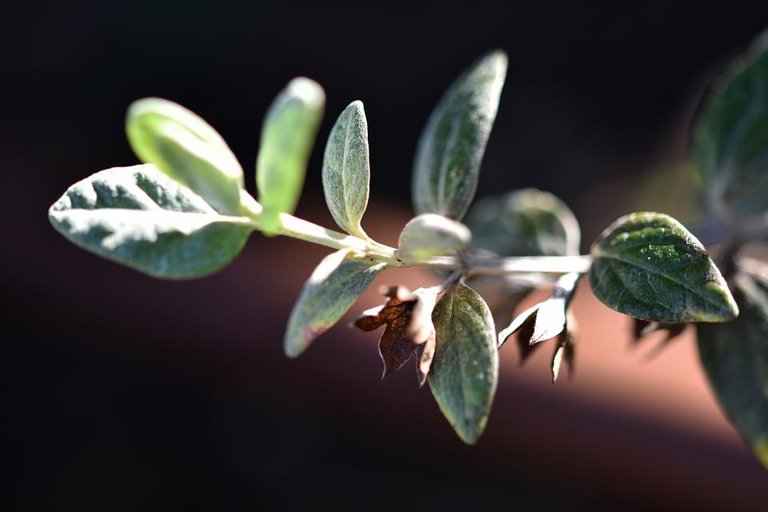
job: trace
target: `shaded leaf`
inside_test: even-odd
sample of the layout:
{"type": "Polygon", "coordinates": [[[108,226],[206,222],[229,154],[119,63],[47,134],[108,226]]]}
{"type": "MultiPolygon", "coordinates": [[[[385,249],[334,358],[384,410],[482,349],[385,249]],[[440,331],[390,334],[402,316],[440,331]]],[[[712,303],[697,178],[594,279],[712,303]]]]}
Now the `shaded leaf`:
{"type": "Polygon", "coordinates": [[[480,166],[488,138],[496,116],[499,99],[507,71],[507,56],[501,51],[495,51],[482,58],[458,78],[450,87],[434,109],[422,133],[417,149],[413,172],[412,195],[416,213],[437,213],[457,220],[462,218],[473,198],[477,185],[480,166]]]}
{"type": "Polygon", "coordinates": [[[304,180],[307,165],[324,110],[325,94],[320,85],[309,79],[301,77],[292,80],[271,104],[264,121],[261,134],[261,139],[256,168],[256,180],[260,203],[263,207],[260,219],[261,230],[268,235],[275,235],[280,227],[279,214],[284,213],[293,213],[299,199],[304,180]]]}
{"type": "Polygon", "coordinates": [[[325,150],[322,172],[323,187],[326,201],[331,214],[339,227],[351,234],[365,239],[368,238],[361,226],[361,220],[367,206],[369,195],[370,169],[367,121],[362,102],[354,101],[340,115],[331,131],[325,150]]]}
{"type": "Polygon", "coordinates": [[[579,254],[580,232],[577,220],[566,204],[552,194],[534,189],[524,189],[503,195],[481,199],[470,209],[465,220],[473,235],[473,247],[490,251],[501,256],[562,256],[579,254]]]}
{"type": "Polygon", "coordinates": [[[368,287],[379,272],[385,268],[386,263],[371,263],[370,261],[356,258],[351,250],[342,249],[325,257],[305,283],[300,295],[290,315],[284,339],[284,352],[290,357],[296,357],[306,350],[312,341],[331,327],[340,319],[368,287]]]}
{"type": "Polygon", "coordinates": [[[595,296],[610,308],[637,318],[667,323],[728,321],[736,317],[738,309],[722,276],[699,241],[678,222],[667,215],[647,212],[631,214],[618,219],[604,231],[592,246],[593,263],[590,272],[590,281],[595,296]]]}
{"type": "Polygon", "coordinates": [[[438,288],[421,288],[411,292],[402,286],[384,287],[383,294],[389,298],[385,304],[365,311],[355,320],[354,325],[364,331],[372,331],[386,324],[386,326],[379,343],[380,354],[384,364],[383,378],[402,367],[413,355],[417,354],[417,376],[422,387],[429,373],[435,348],[435,330],[431,317],[437,298],[438,288]]]}
{"type": "Polygon", "coordinates": [[[735,426],[748,446],[749,445],[763,465],[768,469],[768,281],[760,277],[741,272],[736,275],[734,293],[742,311],[737,319],[727,324],[697,324],[698,345],[701,362],[721,406],[735,426]]]}
{"type": "Polygon", "coordinates": [[[152,164],[173,179],[185,185],[208,202],[217,212],[236,215],[241,212],[241,193],[243,189],[243,171],[235,156],[218,133],[200,117],[178,104],[159,98],[145,98],[135,102],[129,107],[126,119],[126,131],[129,143],[141,161],[152,164]]]}
{"type": "Polygon", "coordinates": [[[68,239],[80,247],[153,276],[174,279],[200,277],[216,271],[230,263],[241,250],[253,228],[248,218],[222,215],[194,192],[170,178],[154,166],[147,164],[101,171],[71,186],[66,192],[49,210],[49,218],[53,226],[68,239]]]}
{"type": "Polygon", "coordinates": [[[445,292],[435,308],[432,316],[437,336],[436,349],[429,378],[430,388],[441,410],[461,439],[470,444],[475,443],[484,430],[497,386],[498,372],[498,359],[494,327],[490,311],[481,297],[469,287],[458,283],[445,292]]]}
{"type": "Polygon", "coordinates": [[[650,360],[658,356],[668,344],[683,333],[688,324],[682,323],[671,323],[651,322],[639,319],[633,319],[633,335],[632,344],[636,346],[639,345],[642,339],[654,333],[659,332],[665,333],[662,338],[652,350],[646,354],[645,359],[650,360]]]}
{"type": "Polygon", "coordinates": [[[699,114],[694,132],[693,153],[697,163],[699,180],[703,184],[711,209],[722,217],[729,217],[734,213],[739,215],[764,213],[768,207],[768,36],[764,35],[755,43],[745,57],[739,59],[723,77],[715,83],[699,114]]]}
{"type": "Polygon", "coordinates": [[[414,218],[406,224],[399,237],[398,247],[396,255],[401,260],[405,262],[424,262],[436,257],[445,256],[453,256],[458,254],[470,244],[471,234],[468,228],[460,223],[437,214],[423,214],[414,218]]]}
{"type": "Polygon", "coordinates": [[[533,328],[527,343],[531,345],[556,337],[566,329],[567,309],[575,293],[578,280],[582,276],[578,273],[570,273],[562,276],[558,279],[551,297],[529,308],[519,315],[504,329],[498,335],[499,347],[503,346],[509,336],[521,329],[528,322],[533,322],[533,328]]]}

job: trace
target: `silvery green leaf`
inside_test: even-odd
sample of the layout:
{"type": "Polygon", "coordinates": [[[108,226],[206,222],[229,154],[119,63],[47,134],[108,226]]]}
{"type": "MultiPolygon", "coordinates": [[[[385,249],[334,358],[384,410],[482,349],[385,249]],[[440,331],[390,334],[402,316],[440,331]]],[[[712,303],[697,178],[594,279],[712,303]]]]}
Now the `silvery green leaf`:
{"type": "Polygon", "coordinates": [[[444,295],[433,311],[433,320],[436,331],[436,349],[428,381],[433,394],[441,410],[461,439],[468,444],[475,444],[485,427],[496,389],[498,376],[498,356],[494,326],[491,313],[484,301],[474,290],[462,284],[455,284],[444,295]]]}
{"type": "Polygon", "coordinates": [[[734,293],[741,310],[739,317],[732,322],[724,324],[699,324],[697,328],[700,359],[713,389],[721,406],[744,440],[764,466],[768,467],[768,280],[764,277],[742,273],[736,273],[734,293]]]}
{"type": "Polygon", "coordinates": [[[720,272],[708,256],[700,242],[677,221],[664,214],[644,212],[630,214],[617,220],[604,231],[592,246],[593,262],[590,271],[590,282],[595,296],[610,308],[640,319],[668,323],[730,321],[738,315],[738,308],[720,272]]]}
{"type": "Polygon", "coordinates": [[[580,232],[577,220],[566,204],[552,194],[534,189],[523,189],[499,196],[484,198],[473,205],[464,221],[473,234],[473,247],[490,251],[501,256],[562,256],[579,254],[580,232]]]}
{"type": "Polygon", "coordinates": [[[697,162],[699,180],[703,184],[710,207],[716,215],[724,217],[758,214],[768,211],[768,32],[756,42],[745,56],[737,61],[725,75],[716,81],[698,116],[694,132],[693,153],[697,162]]]}
{"type": "Polygon", "coordinates": [[[418,144],[413,171],[412,196],[416,213],[435,213],[458,220],[462,218],[474,196],[478,180],[480,166],[488,138],[496,116],[500,96],[507,70],[507,58],[503,51],[495,51],[483,57],[457,79],[446,92],[432,112],[423,131],[418,144]]]}
{"type": "Polygon", "coordinates": [[[153,164],[173,179],[185,185],[204,199],[220,213],[238,215],[242,210],[240,201],[243,188],[243,171],[236,158],[219,134],[196,114],[173,102],[158,98],[147,98],[136,101],[129,107],[126,120],[126,130],[129,141],[135,153],[143,162],[153,164]]]}
{"type": "Polygon", "coordinates": [[[361,226],[361,220],[367,206],[369,195],[370,167],[367,122],[362,102],[354,101],[340,115],[331,131],[325,150],[322,174],[324,193],[329,210],[338,226],[350,234],[363,238],[368,238],[361,226]]]}
{"type": "Polygon", "coordinates": [[[147,164],[101,171],[73,185],[49,210],[49,219],[55,228],[76,245],[102,256],[156,277],[171,278],[188,278],[204,276],[222,268],[232,261],[242,248],[253,228],[248,218],[222,215],[191,190],[173,180],[154,166],[147,164]]]}
{"type": "Polygon", "coordinates": [[[323,115],[325,95],[320,85],[309,79],[301,77],[292,80],[277,97],[269,108],[262,127],[261,140],[257,162],[256,179],[259,201],[263,207],[260,219],[260,227],[266,235],[275,235],[280,227],[279,214],[284,213],[293,213],[297,204],[303,184],[307,165],[315,140],[316,134],[323,115]]]}
{"type": "Polygon", "coordinates": [[[459,222],[447,218],[440,215],[427,213],[417,216],[406,224],[399,237],[398,247],[396,255],[401,260],[408,263],[424,262],[436,257],[449,256],[455,256],[465,249],[471,241],[471,233],[468,228],[459,222]]]}
{"type": "Polygon", "coordinates": [[[284,339],[284,351],[290,357],[296,357],[306,350],[312,341],[336,323],[347,311],[368,287],[379,272],[385,268],[386,263],[372,263],[366,259],[357,259],[350,249],[342,249],[325,257],[305,283],[300,295],[291,313],[284,339]]]}

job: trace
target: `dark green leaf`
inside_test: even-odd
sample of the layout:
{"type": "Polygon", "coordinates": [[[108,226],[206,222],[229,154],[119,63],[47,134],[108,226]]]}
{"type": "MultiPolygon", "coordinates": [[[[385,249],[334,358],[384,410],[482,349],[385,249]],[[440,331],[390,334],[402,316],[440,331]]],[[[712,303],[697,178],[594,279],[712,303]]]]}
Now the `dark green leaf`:
{"type": "Polygon", "coordinates": [[[722,407],[736,427],[744,440],[752,449],[762,464],[768,468],[768,280],[741,272],[736,276],[734,293],[742,313],[735,321],[725,324],[702,324],[697,326],[699,354],[710,383],[722,407]]]}
{"type": "Polygon", "coordinates": [[[361,226],[361,220],[367,206],[369,195],[370,170],[367,122],[362,102],[356,100],[344,110],[333,127],[326,146],[322,172],[323,185],[326,202],[333,217],[340,228],[353,235],[363,238],[368,238],[361,226]]]}
{"type": "Polygon", "coordinates": [[[456,284],[446,292],[433,311],[433,320],[436,330],[436,350],[429,378],[430,388],[441,410],[461,439],[469,444],[474,444],[482,433],[485,427],[497,385],[498,373],[498,356],[494,326],[490,311],[481,297],[470,288],[462,284],[456,284]]]}
{"type": "Polygon", "coordinates": [[[407,263],[424,262],[436,257],[449,256],[454,256],[458,254],[468,246],[471,240],[471,233],[467,227],[460,223],[436,214],[423,214],[414,218],[406,224],[399,237],[397,253],[397,257],[407,263]]]}
{"type": "Polygon", "coordinates": [[[129,108],[126,120],[126,130],[129,141],[135,153],[143,162],[153,164],[173,179],[185,185],[204,199],[220,213],[238,215],[241,211],[241,193],[243,189],[243,173],[240,164],[219,134],[196,114],[177,104],[160,98],[147,98],[134,102],[129,108]]]}
{"type": "Polygon", "coordinates": [[[296,357],[306,350],[312,341],[336,323],[368,287],[379,272],[387,265],[383,263],[372,263],[368,260],[356,259],[352,251],[345,248],[325,257],[306,282],[290,316],[284,340],[284,351],[290,357],[296,357]]]}
{"type": "Polygon", "coordinates": [[[270,107],[263,124],[257,163],[256,179],[260,202],[263,207],[260,219],[260,227],[266,235],[275,235],[280,227],[279,214],[284,213],[293,213],[299,198],[303,184],[307,165],[323,113],[325,100],[323,89],[315,82],[306,78],[297,78],[292,80],[274,101],[270,107]]]}
{"type": "Polygon", "coordinates": [[[524,189],[500,196],[484,198],[476,203],[470,210],[465,220],[473,235],[473,247],[490,251],[501,256],[556,256],[575,255],[579,254],[580,232],[577,220],[566,204],[552,194],[534,189],[524,189]]]}
{"type": "Polygon", "coordinates": [[[422,133],[417,149],[413,173],[412,194],[416,213],[436,213],[458,220],[462,218],[473,198],[477,185],[480,166],[488,138],[496,116],[499,99],[507,71],[507,57],[502,51],[495,51],[485,56],[458,78],[451,86],[434,109],[422,133]]]}
{"type": "Polygon", "coordinates": [[[172,278],[186,278],[199,277],[216,271],[227,265],[240,251],[253,227],[247,218],[221,215],[192,191],[169,178],[153,165],[138,165],[133,167],[108,169],[97,173],[73,185],[50,209],[49,218],[54,227],[72,242],[92,252],[157,277],[172,278]]]}
{"type": "Polygon", "coordinates": [[[717,215],[723,216],[751,214],[759,214],[768,210],[768,36],[764,36],[754,45],[745,57],[736,62],[726,75],[716,82],[702,109],[696,124],[693,147],[700,180],[704,186],[710,206],[717,215]]]}
{"type": "Polygon", "coordinates": [[[669,323],[694,322],[715,322],[732,320],[738,313],[738,309],[720,272],[708,256],[700,242],[677,221],[664,214],[644,212],[631,214],[618,219],[601,234],[592,247],[593,262],[590,272],[590,281],[594,294],[607,306],[622,313],[645,320],[669,323]]]}

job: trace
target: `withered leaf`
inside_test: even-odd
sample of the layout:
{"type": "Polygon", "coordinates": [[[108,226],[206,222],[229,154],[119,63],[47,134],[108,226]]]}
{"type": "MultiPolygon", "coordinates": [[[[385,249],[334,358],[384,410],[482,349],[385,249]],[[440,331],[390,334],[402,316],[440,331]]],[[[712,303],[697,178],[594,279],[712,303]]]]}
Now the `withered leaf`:
{"type": "Polygon", "coordinates": [[[573,376],[575,364],[575,345],[578,331],[575,317],[569,312],[567,316],[567,327],[558,337],[558,342],[555,349],[551,363],[552,377],[552,382],[554,383],[558,380],[561,365],[564,360],[568,369],[569,378],[573,376]]]}
{"type": "Polygon", "coordinates": [[[566,311],[575,293],[576,287],[581,274],[577,273],[571,273],[561,276],[557,281],[554,292],[550,298],[529,308],[515,318],[506,328],[499,332],[498,341],[499,349],[510,336],[519,330],[528,322],[533,322],[533,330],[528,338],[530,346],[542,341],[554,338],[563,332],[566,328],[566,311]]]}
{"type": "Polygon", "coordinates": [[[379,342],[379,351],[384,365],[383,378],[399,369],[415,354],[417,359],[416,369],[419,385],[423,386],[429,373],[435,349],[435,331],[431,317],[437,298],[438,290],[434,288],[421,288],[411,292],[400,285],[382,288],[382,294],[388,298],[385,304],[365,311],[355,320],[354,325],[364,331],[371,331],[386,325],[379,342]]]}
{"type": "Polygon", "coordinates": [[[658,356],[672,341],[683,333],[688,324],[684,323],[672,323],[654,322],[638,319],[633,319],[633,336],[631,342],[633,347],[639,346],[645,337],[657,332],[664,332],[663,338],[657,343],[655,347],[648,352],[645,357],[647,361],[651,360],[658,356]]]}

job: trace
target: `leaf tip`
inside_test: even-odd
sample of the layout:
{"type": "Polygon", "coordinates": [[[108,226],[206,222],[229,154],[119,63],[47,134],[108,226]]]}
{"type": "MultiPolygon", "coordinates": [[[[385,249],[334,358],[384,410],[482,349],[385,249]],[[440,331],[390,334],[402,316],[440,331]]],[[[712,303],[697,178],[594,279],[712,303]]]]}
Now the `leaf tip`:
{"type": "Polygon", "coordinates": [[[286,87],[286,91],[290,96],[295,98],[305,104],[322,107],[325,102],[325,94],[324,90],[320,84],[311,79],[304,77],[296,77],[290,81],[286,87]]]}
{"type": "Polygon", "coordinates": [[[298,335],[289,331],[286,336],[284,343],[284,352],[286,356],[293,359],[301,355],[317,337],[323,334],[328,329],[319,325],[319,327],[305,326],[298,335]]]}

